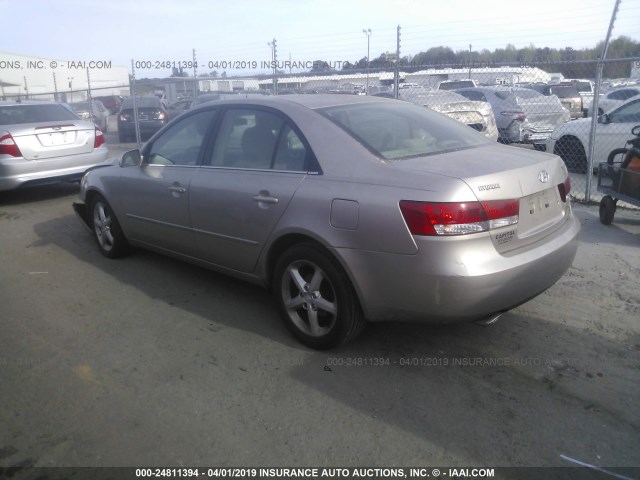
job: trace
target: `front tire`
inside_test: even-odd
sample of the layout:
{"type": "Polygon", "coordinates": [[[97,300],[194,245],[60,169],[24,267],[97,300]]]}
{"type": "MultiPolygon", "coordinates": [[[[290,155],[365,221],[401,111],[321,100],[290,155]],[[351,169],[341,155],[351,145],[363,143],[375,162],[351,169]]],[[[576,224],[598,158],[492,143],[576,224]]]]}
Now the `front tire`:
{"type": "Polygon", "coordinates": [[[129,249],[129,245],[116,218],[114,213],[107,201],[102,196],[98,195],[92,200],[90,209],[92,229],[100,250],[103,255],[108,258],[118,258],[126,254],[129,249]]]}
{"type": "Polygon", "coordinates": [[[276,263],[273,280],[273,289],[284,323],[295,338],[308,347],[321,350],[335,347],[356,337],[364,327],[365,321],[358,301],[350,281],[343,269],[331,256],[319,247],[311,243],[303,243],[291,247],[282,254],[276,263]]]}
{"type": "Polygon", "coordinates": [[[554,148],[554,154],[559,155],[565,163],[569,171],[577,173],[587,173],[587,160],[585,150],[581,142],[576,137],[564,137],[559,139],[554,148]]]}

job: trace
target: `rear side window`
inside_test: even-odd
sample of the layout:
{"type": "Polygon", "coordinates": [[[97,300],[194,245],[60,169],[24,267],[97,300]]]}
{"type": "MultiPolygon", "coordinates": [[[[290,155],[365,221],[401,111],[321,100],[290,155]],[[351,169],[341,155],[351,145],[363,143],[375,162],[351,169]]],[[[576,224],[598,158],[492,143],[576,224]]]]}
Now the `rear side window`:
{"type": "Polygon", "coordinates": [[[614,123],[621,123],[640,122],[640,100],[636,100],[620,107],[615,111],[610,113],[609,116],[610,121],[614,123]]]}
{"type": "Polygon", "coordinates": [[[304,143],[290,124],[278,115],[263,110],[248,108],[233,108],[226,111],[218,131],[212,156],[205,164],[217,167],[269,170],[302,171],[306,170],[307,159],[310,153],[304,143]]]}
{"type": "Polygon", "coordinates": [[[556,87],[550,87],[550,92],[560,98],[575,98],[580,96],[579,92],[573,87],[558,86],[556,87]]]}
{"type": "Polygon", "coordinates": [[[31,123],[48,122],[66,120],[76,120],[80,119],[75,114],[58,104],[53,103],[50,105],[31,105],[23,104],[0,106],[0,125],[25,124],[31,123]]]}
{"type": "Polygon", "coordinates": [[[488,140],[465,125],[445,117],[426,108],[401,102],[355,104],[324,108],[319,110],[324,115],[346,131],[376,155],[388,160],[397,160],[464,149],[486,144],[488,140]]]}
{"type": "Polygon", "coordinates": [[[620,89],[622,90],[615,91],[609,94],[608,98],[616,100],[626,100],[636,95],[640,94],[640,90],[626,89],[620,89]]]}

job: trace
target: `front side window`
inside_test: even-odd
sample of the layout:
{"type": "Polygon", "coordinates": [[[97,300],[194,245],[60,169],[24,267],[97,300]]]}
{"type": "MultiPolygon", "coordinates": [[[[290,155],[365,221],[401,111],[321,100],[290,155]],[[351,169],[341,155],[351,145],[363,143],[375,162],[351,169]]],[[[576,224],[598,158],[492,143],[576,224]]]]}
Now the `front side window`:
{"type": "Polygon", "coordinates": [[[159,137],[154,142],[151,146],[146,163],[150,165],[166,165],[193,166],[197,164],[200,152],[204,145],[207,132],[217,112],[216,110],[208,110],[187,117],[174,124],[159,137]]]}

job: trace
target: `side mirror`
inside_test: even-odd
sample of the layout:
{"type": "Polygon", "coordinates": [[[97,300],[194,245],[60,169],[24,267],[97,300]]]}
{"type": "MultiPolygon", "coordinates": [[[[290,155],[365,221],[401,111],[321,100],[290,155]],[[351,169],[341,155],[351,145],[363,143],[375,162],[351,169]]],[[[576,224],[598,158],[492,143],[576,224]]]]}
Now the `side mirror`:
{"type": "Polygon", "coordinates": [[[121,158],[119,163],[120,167],[124,167],[139,166],[141,163],[141,155],[140,150],[136,149],[124,153],[121,158]]]}
{"type": "Polygon", "coordinates": [[[597,122],[603,124],[607,124],[611,123],[611,121],[608,114],[603,114],[599,116],[598,115],[597,122]]]}

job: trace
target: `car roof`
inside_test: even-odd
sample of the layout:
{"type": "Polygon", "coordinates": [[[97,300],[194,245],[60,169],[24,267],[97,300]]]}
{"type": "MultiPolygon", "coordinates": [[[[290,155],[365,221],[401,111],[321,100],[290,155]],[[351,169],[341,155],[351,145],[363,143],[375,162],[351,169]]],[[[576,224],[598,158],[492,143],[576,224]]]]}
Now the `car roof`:
{"type": "Polygon", "coordinates": [[[9,106],[30,105],[61,105],[61,102],[50,101],[40,100],[23,100],[19,102],[15,101],[0,101],[0,106],[9,106]]]}
{"type": "Polygon", "coordinates": [[[397,100],[376,96],[355,95],[333,94],[313,94],[303,95],[293,94],[295,95],[277,96],[261,96],[257,95],[251,98],[228,99],[204,104],[197,108],[202,108],[206,106],[219,105],[248,104],[268,106],[282,106],[294,103],[311,109],[315,109],[327,107],[357,104],[393,102],[397,100]]]}

